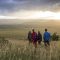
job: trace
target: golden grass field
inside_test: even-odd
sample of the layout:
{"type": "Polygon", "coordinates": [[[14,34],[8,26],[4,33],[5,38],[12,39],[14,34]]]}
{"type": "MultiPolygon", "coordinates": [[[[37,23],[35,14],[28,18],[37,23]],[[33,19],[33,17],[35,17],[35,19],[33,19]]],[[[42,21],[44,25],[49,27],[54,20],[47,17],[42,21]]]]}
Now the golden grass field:
{"type": "Polygon", "coordinates": [[[0,60],[60,60],[60,41],[55,42],[57,41],[51,41],[50,43],[50,47],[45,47],[43,42],[42,41],[41,45],[37,45],[37,48],[34,48],[34,46],[31,42],[30,46],[28,40],[21,40],[9,39],[5,39],[9,41],[8,43],[4,42],[5,43],[0,42],[0,60]]]}
{"type": "Polygon", "coordinates": [[[34,21],[26,22],[19,25],[8,25],[4,26],[6,25],[1,25],[0,28],[0,37],[10,38],[22,40],[27,39],[27,37],[28,31],[32,31],[33,27],[37,33],[39,29],[39,31],[40,31],[43,36],[44,30],[46,27],[48,30],[51,34],[51,35],[55,32],[57,32],[58,35],[60,35],[60,21],[55,21],[51,20],[47,21],[46,19],[45,21],[41,20],[43,21],[35,20],[34,21]]]}
{"type": "Polygon", "coordinates": [[[0,60],[60,60],[60,41],[52,41],[51,39],[50,45],[51,46],[46,48],[46,46],[45,48],[43,41],[40,46],[39,44],[36,49],[35,47],[34,49],[34,45],[31,43],[29,46],[29,40],[28,42],[27,35],[29,30],[32,30],[33,27],[37,33],[38,29],[41,33],[43,36],[44,30],[46,27],[48,30],[51,34],[51,36],[54,32],[58,32],[57,33],[60,37],[60,24],[56,24],[59,23],[60,23],[60,22],[52,21],[43,22],[39,22],[35,21],[36,22],[29,22],[25,23],[20,26],[20,25],[15,28],[12,28],[8,26],[8,28],[3,27],[5,28],[0,28],[0,41],[1,39],[0,44],[0,60]]]}

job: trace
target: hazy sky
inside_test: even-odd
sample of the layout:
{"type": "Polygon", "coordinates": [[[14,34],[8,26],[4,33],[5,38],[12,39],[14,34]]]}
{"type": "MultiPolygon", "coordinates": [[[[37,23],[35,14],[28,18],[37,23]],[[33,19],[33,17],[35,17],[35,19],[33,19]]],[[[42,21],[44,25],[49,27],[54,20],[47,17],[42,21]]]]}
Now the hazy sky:
{"type": "Polygon", "coordinates": [[[39,18],[43,19],[41,18],[46,19],[51,19],[49,18],[54,19],[56,16],[56,19],[60,19],[60,0],[0,0],[0,19],[11,19],[9,18],[14,19],[14,18],[23,19],[41,19],[39,18]]]}

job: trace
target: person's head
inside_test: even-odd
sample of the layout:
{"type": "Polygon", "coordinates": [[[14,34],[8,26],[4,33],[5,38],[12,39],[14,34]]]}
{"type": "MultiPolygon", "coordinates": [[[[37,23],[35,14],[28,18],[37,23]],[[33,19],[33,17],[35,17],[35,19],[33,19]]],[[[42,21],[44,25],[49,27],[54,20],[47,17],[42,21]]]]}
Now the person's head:
{"type": "Polygon", "coordinates": [[[54,32],[55,36],[57,33],[58,32],[54,32]]]}
{"type": "Polygon", "coordinates": [[[45,32],[47,32],[47,29],[45,29],[45,32]]]}
{"type": "Polygon", "coordinates": [[[33,28],[32,31],[33,32],[35,32],[33,28]]]}
{"type": "Polygon", "coordinates": [[[31,33],[31,31],[28,32],[31,33]]]}
{"type": "Polygon", "coordinates": [[[37,32],[40,33],[40,31],[37,32]]]}

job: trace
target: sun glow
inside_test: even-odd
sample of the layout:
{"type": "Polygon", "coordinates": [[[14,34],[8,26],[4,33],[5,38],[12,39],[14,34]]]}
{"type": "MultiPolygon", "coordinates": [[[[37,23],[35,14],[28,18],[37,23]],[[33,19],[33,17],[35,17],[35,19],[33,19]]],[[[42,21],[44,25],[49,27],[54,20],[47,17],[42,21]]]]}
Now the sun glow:
{"type": "Polygon", "coordinates": [[[14,13],[13,16],[16,16],[20,19],[53,19],[56,20],[54,19],[60,20],[60,12],[56,12],[46,11],[19,11],[21,12],[14,13]]]}
{"type": "Polygon", "coordinates": [[[10,14],[7,16],[0,16],[0,19],[4,19],[2,18],[7,19],[49,19],[60,20],[60,12],[56,12],[46,11],[21,11],[14,13],[10,14]]]}

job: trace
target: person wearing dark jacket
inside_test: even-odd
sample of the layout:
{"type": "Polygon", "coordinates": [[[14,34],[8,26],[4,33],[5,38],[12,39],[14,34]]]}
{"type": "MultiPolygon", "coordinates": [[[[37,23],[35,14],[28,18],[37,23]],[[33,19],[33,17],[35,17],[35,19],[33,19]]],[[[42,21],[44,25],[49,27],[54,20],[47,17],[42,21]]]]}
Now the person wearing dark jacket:
{"type": "Polygon", "coordinates": [[[28,35],[29,45],[32,41],[32,34],[30,30],[28,33],[28,35]]]}
{"type": "Polygon", "coordinates": [[[42,34],[40,32],[39,30],[37,36],[38,44],[41,44],[42,38],[42,34]]]}

